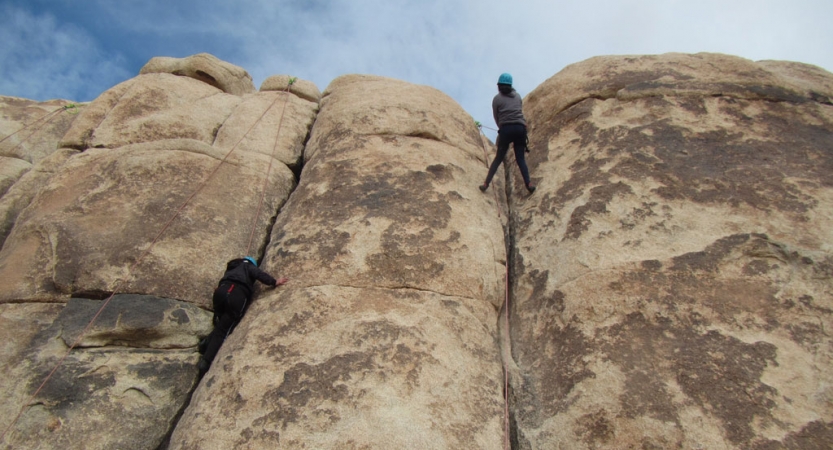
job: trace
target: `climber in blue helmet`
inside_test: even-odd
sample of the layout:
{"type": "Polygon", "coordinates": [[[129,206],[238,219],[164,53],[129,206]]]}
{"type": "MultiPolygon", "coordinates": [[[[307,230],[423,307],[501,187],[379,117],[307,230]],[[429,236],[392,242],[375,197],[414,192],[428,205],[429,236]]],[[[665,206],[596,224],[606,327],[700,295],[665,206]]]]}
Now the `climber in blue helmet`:
{"type": "Polygon", "coordinates": [[[246,311],[251,299],[256,280],[268,286],[276,287],[284,284],[289,280],[285,278],[276,279],[267,273],[258,268],[257,261],[253,258],[249,256],[239,259],[234,259],[228,262],[225,272],[213,294],[214,320],[214,329],[207,337],[200,342],[199,349],[203,355],[198,364],[200,378],[206,373],[223,342],[241,320],[246,311]]]}
{"type": "Polygon", "coordinates": [[[513,80],[511,74],[504,73],[499,76],[497,84],[499,93],[494,97],[492,104],[494,119],[498,127],[497,148],[497,153],[491,164],[484,184],[480,186],[480,191],[485,191],[491,182],[498,168],[505,158],[510,142],[513,146],[516,162],[521,172],[527,190],[531,193],[535,191],[535,186],[531,185],[529,173],[524,154],[527,150],[527,129],[523,111],[522,99],[512,86],[513,80]]]}

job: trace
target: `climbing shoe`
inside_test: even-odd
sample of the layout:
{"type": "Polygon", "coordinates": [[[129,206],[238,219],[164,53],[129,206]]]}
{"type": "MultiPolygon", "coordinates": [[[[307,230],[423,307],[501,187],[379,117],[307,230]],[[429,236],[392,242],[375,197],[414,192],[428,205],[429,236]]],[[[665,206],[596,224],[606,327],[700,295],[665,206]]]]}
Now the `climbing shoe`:
{"type": "Polygon", "coordinates": [[[488,185],[484,184],[482,185],[480,185],[479,188],[481,192],[485,192],[488,188],[488,185]]]}
{"type": "Polygon", "coordinates": [[[526,187],[529,193],[531,194],[535,192],[536,188],[535,186],[531,185],[527,185],[526,187]]]}

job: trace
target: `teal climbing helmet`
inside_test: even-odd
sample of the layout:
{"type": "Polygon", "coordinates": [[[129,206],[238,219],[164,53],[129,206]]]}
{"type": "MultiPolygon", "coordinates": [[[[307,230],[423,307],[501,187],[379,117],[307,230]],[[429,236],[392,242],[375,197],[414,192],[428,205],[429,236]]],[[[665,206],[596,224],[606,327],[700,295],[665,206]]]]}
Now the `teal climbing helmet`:
{"type": "Polygon", "coordinates": [[[500,75],[500,76],[497,84],[501,84],[512,85],[513,81],[512,75],[508,73],[504,73],[500,75]]]}
{"type": "Polygon", "coordinates": [[[258,265],[256,261],[253,257],[248,256],[243,259],[253,264],[256,268],[258,265]]]}

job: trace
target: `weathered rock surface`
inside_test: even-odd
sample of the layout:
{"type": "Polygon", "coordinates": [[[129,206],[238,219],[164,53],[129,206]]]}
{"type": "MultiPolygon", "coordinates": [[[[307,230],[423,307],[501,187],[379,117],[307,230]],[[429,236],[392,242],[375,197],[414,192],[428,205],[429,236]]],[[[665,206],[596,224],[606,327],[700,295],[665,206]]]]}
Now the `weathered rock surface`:
{"type": "Polygon", "coordinates": [[[223,152],[196,140],[168,140],[126,146],[115,149],[90,149],[70,159],[19,217],[0,254],[0,275],[6,283],[0,298],[6,301],[56,301],[77,293],[135,292],[185,300],[207,307],[211,291],[228,260],[245,253],[254,228],[258,236],[252,247],[253,253],[265,243],[270,218],[288,196],[294,184],[293,174],[286,166],[276,163],[269,176],[264,212],[254,223],[270,157],[250,152],[233,153],[222,165],[223,152]],[[215,176],[203,183],[216,170],[215,176]]]}
{"type": "Polygon", "coordinates": [[[52,174],[72,156],[78,152],[72,149],[61,149],[36,163],[12,185],[0,200],[0,249],[13,226],[18,216],[31,202],[34,197],[47,183],[52,174]]]}
{"type": "Polygon", "coordinates": [[[213,144],[218,130],[243,99],[239,96],[225,93],[217,88],[190,78],[163,73],[150,73],[125,81],[105,92],[90,104],[77,118],[61,141],[60,146],[83,150],[90,148],[116,148],[126,145],[170,139],[190,139],[200,141],[208,145],[213,144]]]}
{"type": "Polygon", "coordinates": [[[599,57],[569,67],[538,87],[525,101],[532,148],[530,167],[539,189],[531,198],[513,194],[512,214],[515,236],[512,334],[517,370],[512,379],[516,449],[566,448],[585,449],[658,448],[725,449],[828,448],[833,441],[833,375],[830,371],[833,343],[826,330],[833,326],[833,161],[833,74],[795,63],[756,63],[724,55],[670,55],[643,57],[599,57]]]}
{"type": "Polygon", "coordinates": [[[0,157],[11,158],[34,164],[50,155],[59,148],[58,143],[80,111],[85,109],[86,104],[77,104],[64,100],[52,100],[45,102],[37,102],[30,100],[13,97],[0,96],[0,153],[0,157]]]}
{"type": "Polygon", "coordinates": [[[227,448],[500,448],[502,444],[502,381],[496,333],[497,308],[501,299],[504,264],[503,230],[492,199],[476,190],[486,168],[475,125],[449,98],[432,89],[380,77],[350,76],[336,79],[327,90],[310,140],[316,146],[303,171],[300,184],[279,216],[266,256],[265,269],[291,278],[289,285],[262,296],[221,350],[171,438],[171,448],[194,449],[212,446],[227,448]],[[381,111],[415,117],[404,123],[391,119],[375,123],[381,111]]]}
{"type": "Polygon", "coordinates": [[[159,57],[153,58],[140,70],[140,74],[165,73],[191,78],[215,87],[227,93],[235,95],[242,95],[251,93],[255,91],[251,76],[244,69],[219,59],[207,53],[202,53],[183,58],[159,57]]]}
{"type": "Polygon", "coordinates": [[[0,315],[15,333],[1,355],[10,381],[0,386],[4,399],[4,430],[23,406],[21,418],[3,439],[4,448],[89,448],[155,449],[164,443],[196,383],[197,341],[211,330],[211,293],[228,260],[246,253],[262,254],[275,216],[293,188],[297,177],[287,165],[302,161],[302,149],[318,105],[289,94],[271,92],[230,95],[195,79],[151,72],[116,86],[87,106],[63,137],[56,136],[52,145],[57,148],[59,139],[65,147],[46,157],[30,157],[35,165],[10,188],[0,204],[16,211],[4,223],[11,229],[0,251],[0,315]],[[281,107],[280,98],[288,101],[280,131],[268,128],[279,119],[276,112],[249,114],[249,110],[269,102],[281,107]],[[24,406],[78,337],[80,341],[32,402],[24,406]],[[102,301],[112,291],[128,294],[116,295],[87,330],[102,301]],[[271,140],[267,149],[248,141],[271,140]]]}
{"type": "Polygon", "coordinates": [[[0,143],[0,375],[2,448],[183,449],[224,448],[504,448],[502,355],[509,355],[500,308],[504,298],[504,275],[510,275],[512,357],[503,359],[510,369],[511,440],[515,449],[812,449],[833,447],[833,343],[827,331],[833,319],[833,75],[813,66],[777,61],[756,62],[723,55],[672,55],[596,58],[567,67],[524,99],[531,140],[530,169],[539,190],[528,196],[509,155],[506,197],[501,172],[488,193],[478,191],[493,151],[462,108],[433,88],[366,75],[339,77],[322,94],[313,84],[284,75],[270,76],[256,93],[245,71],[206,55],[153,59],[136,78],[115,86],[75,115],[58,110],[68,103],[0,98],[0,140],[53,110],[61,112],[30,135],[20,133],[0,143]],[[210,294],[227,261],[246,253],[262,258],[264,270],[292,281],[278,290],[262,290],[196,389],[196,342],[211,329],[210,294]],[[67,358],[38,394],[34,393],[63,356],[67,358]],[[117,294],[89,325],[113,290],[117,294]]]}
{"type": "MultiPolygon", "coordinates": [[[[8,448],[73,448],[96,449],[129,448],[158,448],[165,438],[194,383],[197,356],[193,349],[196,344],[194,334],[206,334],[211,328],[210,314],[192,305],[166,299],[132,295],[117,295],[75,351],[71,352],[4,439],[8,448]]],[[[15,330],[9,338],[2,354],[4,364],[0,365],[4,379],[3,417],[11,421],[74,342],[99,309],[102,301],[74,299],[64,306],[55,304],[0,304],[0,319],[4,331],[15,330]]]]}
{"type": "Polygon", "coordinates": [[[286,75],[274,75],[265,79],[260,88],[260,92],[275,91],[283,91],[287,90],[300,98],[318,104],[321,99],[321,92],[313,82],[286,75]]]}
{"type": "Polygon", "coordinates": [[[441,142],[458,148],[474,158],[483,158],[480,138],[472,118],[461,109],[449,110],[443,103],[445,96],[438,97],[435,89],[427,86],[403,83],[392,89],[374,81],[377,77],[366,75],[352,75],[337,78],[328,86],[321,101],[321,112],[316,123],[316,132],[311,135],[305,154],[307,162],[321,149],[333,145],[338,145],[344,135],[407,136],[441,142]],[[389,95],[382,104],[378,100],[382,94],[389,95]]]}
{"type": "Polygon", "coordinates": [[[245,96],[243,101],[220,127],[214,142],[215,147],[228,151],[232,150],[259,153],[273,158],[295,171],[300,172],[302,163],[304,146],[318,110],[318,102],[314,103],[287,92],[266,91],[245,96]]]}
{"type": "Polygon", "coordinates": [[[64,100],[54,100],[46,102],[38,102],[12,97],[0,96],[0,247],[8,234],[18,215],[44,184],[50,173],[68,157],[65,151],[58,151],[58,143],[83,105],[77,105],[64,100]]]}

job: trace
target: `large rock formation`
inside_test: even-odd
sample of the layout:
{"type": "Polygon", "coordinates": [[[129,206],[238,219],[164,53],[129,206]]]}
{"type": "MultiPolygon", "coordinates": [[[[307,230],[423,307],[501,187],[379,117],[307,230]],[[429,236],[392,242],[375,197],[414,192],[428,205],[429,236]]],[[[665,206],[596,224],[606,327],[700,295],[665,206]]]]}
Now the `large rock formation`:
{"type": "Polygon", "coordinates": [[[481,141],[473,121],[450,98],[431,88],[378,77],[347,76],[334,80],[326,92],[308,147],[300,184],[279,216],[266,255],[265,268],[294,280],[283,289],[261,296],[231,339],[227,340],[172,437],[171,449],[224,448],[501,448],[502,440],[501,366],[496,343],[496,311],[502,300],[505,253],[501,223],[493,202],[476,189],[486,167],[481,141]]]}
{"type": "Polygon", "coordinates": [[[812,66],[708,54],[594,58],[568,67],[526,96],[531,147],[530,168],[539,190],[528,196],[511,160],[486,195],[478,190],[493,151],[463,109],[433,88],[379,77],[353,75],[337,78],[322,95],[314,84],[285,75],[270,76],[256,92],[246,71],[205,54],[182,59],[153,58],[137,77],[115,86],[87,105],[0,98],[0,306],[3,448],[170,449],[235,448],[503,448],[505,439],[516,449],[808,449],[833,447],[833,343],[827,331],[833,324],[833,75],[812,66]],[[197,341],[211,329],[210,294],[228,259],[246,254],[260,258],[266,271],[292,280],[278,290],[262,290],[201,381],[196,379],[197,341]],[[508,418],[505,414],[503,365],[509,369],[508,418]],[[509,334],[501,317],[508,297],[509,334]]]}
{"type": "Polygon", "coordinates": [[[570,66],[530,93],[526,102],[532,148],[531,171],[540,180],[538,193],[526,199],[513,194],[512,219],[515,240],[512,332],[517,370],[512,380],[517,448],[680,448],[725,449],[826,448],[833,444],[833,383],[830,329],[833,310],[833,216],[833,76],[818,69],[794,63],[755,63],[726,55],[668,55],[653,57],[600,57],[570,66]]]}
{"type": "MultiPolygon", "coordinates": [[[[53,163],[53,174],[19,215],[0,252],[0,277],[3,281],[0,315],[11,329],[22,329],[4,353],[4,366],[15,373],[5,390],[4,416],[11,420],[72,344],[80,323],[88,322],[111,292],[143,294],[112,299],[122,313],[89,331],[98,338],[82,339],[30,405],[5,440],[19,447],[86,448],[157,448],[170,432],[195,383],[196,343],[211,330],[210,295],[227,260],[245,253],[262,253],[277,211],[297,183],[291,168],[301,162],[302,148],[318,106],[285,91],[233,95],[191,77],[149,72],[112,88],[82,110],[59,141],[63,164],[53,163]],[[109,419],[113,417],[128,417],[129,427],[109,419]],[[270,146],[250,145],[252,139],[270,146]]],[[[202,65],[194,70],[212,72],[202,65]]]]}

